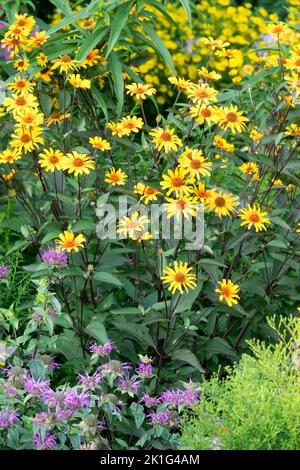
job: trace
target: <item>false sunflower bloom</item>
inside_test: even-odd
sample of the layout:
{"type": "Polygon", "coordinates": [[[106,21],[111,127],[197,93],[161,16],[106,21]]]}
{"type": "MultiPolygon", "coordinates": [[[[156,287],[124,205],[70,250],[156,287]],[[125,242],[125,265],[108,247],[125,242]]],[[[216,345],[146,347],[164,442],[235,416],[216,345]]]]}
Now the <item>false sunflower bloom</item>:
{"type": "Polygon", "coordinates": [[[27,108],[36,108],[38,107],[38,103],[36,98],[34,95],[30,94],[22,95],[14,94],[10,97],[7,97],[4,101],[3,105],[5,106],[8,111],[12,111],[13,113],[14,114],[19,112],[27,108]]]}
{"type": "Polygon", "coordinates": [[[127,176],[121,169],[117,169],[117,170],[113,167],[111,167],[110,170],[105,173],[106,179],[105,177],[105,182],[109,183],[113,186],[120,185],[124,185],[126,184],[127,176]]]}
{"type": "Polygon", "coordinates": [[[190,189],[187,185],[188,181],[185,179],[187,172],[183,168],[177,167],[174,171],[170,169],[168,170],[167,174],[162,175],[163,179],[160,183],[163,190],[167,191],[167,196],[169,196],[173,191],[177,197],[181,197],[189,193],[190,189]]]}
{"type": "Polygon", "coordinates": [[[67,170],[69,174],[74,173],[75,177],[83,174],[90,174],[90,170],[93,170],[95,166],[95,162],[93,160],[89,159],[87,155],[76,151],[72,151],[66,155],[61,158],[60,162],[60,166],[62,170],[67,170]]]}
{"type": "Polygon", "coordinates": [[[211,167],[212,163],[207,161],[200,149],[198,149],[193,151],[192,157],[182,156],[178,159],[179,163],[179,167],[183,168],[189,175],[191,179],[195,178],[199,180],[201,176],[210,176],[211,172],[208,168],[211,167]]]}
{"type": "Polygon", "coordinates": [[[219,299],[219,301],[223,301],[224,298],[226,302],[229,307],[230,307],[234,304],[238,304],[238,299],[240,298],[238,294],[239,290],[239,285],[235,284],[230,280],[223,279],[223,280],[218,282],[219,286],[219,288],[215,289],[215,292],[220,294],[219,299]]]}
{"type": "Polygon", "coordinates": [[[134,193],[139,194],[140,196],[140,201],[144,201],[146,205],[150,202],[157,200],[157,196],[161,193],[156,189],[152,187],[148,186],[147,186],[141,183],[137,183],[134,187],[134,193]]]}
{"type": "Polygon", "coordinates": [[[137,83],[134,83],[126,85],[127,93],[128,94],[132,95],[130,96],[135,96],[136,98],[140,100],[144,100],[148,97],[154,95],[157,91],[149,85],[145,84],[137,83]]]}
{"type": "Polygon", "coordinates": [[[142,129],[144,123],[142,119],[140,117],[132,116],[126,116],[128,117],[124,117],[120,120],[120,124],[123,128],[128,134],[128,135],[132,132],[138,133],[140,129],[142,129]]]}
{"type": "Polygon", "coordinates": [[[153,137],[152,141],[155,145],[156,149],[160,151],[163,149],[165,153],[169,153],[171,151],[177,151],[178,147],[182,146],[182,142],[180,138],[176,135],[174,135],[175,129],[167,129],[159,128],[148,132],[153,137]]]}
{"type": "Polygon", "coordinates": [[[52,174],[55,170],[59,170],[61,169],[60,164],[63,157],[63,153],[59,150],[55,150],[51,148],[47,149],[46,149],[41,153],[39,155],[40,158],[38,162],[41,166],[46,172],[52,172],[52,174]]]}
{"type": "Polygon", "coordinates": [[[216,135],[214,138],[214,140],[213,144],[218,148],[222,150],[230,153],[234,151],[234,145],[229,143],[226,139],[220,136],[216,135]]]}
{"type": "Polygon", "coordinates": [[[111,148],[111,147],[110,143],[106,140],[98,136],[91,138],[89,138],[89,142],[92,146],[92,147],[101,151],[110,150],[111,148]]]}
{"type": "Polygon", "coordinates": [[[30,64],[28,60],[26,59],[18,59],[13,63],[13,67],[20,72],[25,71],[27,70],[30,64]]]}
{"type": "Polygon", "coordinates": [[[66,55],[61,56],[53,61],[52,69],[54,70],[58,68],[60,73],[64,72],[67,73],[72,70],[76,69],[78,66],[78,62],[72,59],[69,55],[65,54],[66,55]]]}
{"type": "Polygon", "coordinates": [[[231,214],[237,212],[235,208],[238,204],[238,198],[228,193],[223,192],[213,191],[210,198],[205,201],[205,207],[210,211],[214,210],[219,217],[226,216],[231,216],[231,214]]]}
{"type": "Polygon", "coordinates": [[[190,110],[190,114],[192,118],[195,118],[195,121],[200,124],[207,123],[208,125],[212,125],[212,123],[216,123],[219,119],[218,110],[216,107],[210,106],[201,106],[197,105],[199,106],[191,106],[190,110]]]}
{"type": "Polygon", "coordinates": [[[267,212],[262,212],[258,204],[254,204],[252,208],[249,204],[246,208],[240,210],[241,214],[240,213],[240,217],[243,221],[241,224],[241,226],[247,225],[247,227],[249,230],[253,227],[254,227],[256,232],[264,230],[266,230],[266,228],[265,224],[270,224],[270,220],[267,216],[266,218],[267,212]]]}
{"type": "Polygon", "coordinates": [[[38,148],[40,144],[43,144],[44,140],[40,135],[42,132],[42,130],[38,128],[29,129],[29,130],[21,128],[17,128],[12,135],[12,140],[10,143],[11,146],[21,152],[22,150],[26,153],[31,151],[36,148],[38,148]]]}
{"type": "Polygon", "coordinates": [[[213,88],[208,86],[207,84],[203,84],[195,85],[194,84],[189,88],[188,93],[189,91],[188,97],[192,99],[194,103],[203,105],[207,105],[211,102],[213,101],[213,102],[217,101],[217,99],[218,91],[213,88]]]}
{"type": "Polygon", "coordinates": [[[30,129],[36,128],[42,124],[43,124],[44,120],[44,116],[43,114],[38,112],[37,109],[33,108],[25,108],[25,109],[15,114],[15,119],[17,122],[17,128],[30,129]]]}
{"type": "Polygon", "coordinates": [[[182,216],[187,219],[197,215],[197,209],[199,208],[199,204],[195,197],[183,197],[179,199],[166,198],[167,203],[162,204],[164,206],[163,210],[168,213],[167,218],[169,219],[174,216],[178,220],[180,220],[182,216]]]}
{"type": "Polygon", "coordinates": [[[91,85],[91,81],[89,79],[85,79],[81,78],[80,74],[73,74],[68,77],[68,81],[74,88],[83,89],[90,89],[91,85]]]}
{"type": "Polygon", "coordinates": [[[181,260],[179,263],[175,260],[173,267],[166,267],[164,271],[164,275],[160,277],[164,284],[169,282],[168,290],[172,292],[173,295],[178,289],[181,294],[183,294],[183,288],[187,293],[189,289],[194,289],[196,286],[196,279],[197,281],[196,275],[191,272],[194,268],[188,266],[187,262],[183,263],[181,260]]]}
{"type": "Polygon", "coordinates": [[[221,128],[226,130],[229,129],[234,133],[243,131],[249,119],[243,116],[243,112],[239,111],[236,105],[232,105],[229,107],[219,108],[219,120],[218,124],[221,128]]]}
{"type": "Polygon", "coordinates": [[[71,115],[69,112],[61,113],[57,111],[53,111],[48,117],[45,121],[45,122],[48,127],[53,124],[56,124],[66,119],[70,119],[71,115]]]}
{"type": "Polygon", "coordinates": [[[171,76],[171,77],[168,78],[168,80],[171,84],[175,85],[177,89],[181,91],[186,90],[192,85],[192,82],[189,80],[183,79],[185,78],[171,76]]]}
{"type": "Polygon", "coordinates": [[[128,130],[124,128],[121,122],[115,122],[111,121],[106,124],[106,127],[110,129],[113,136],[122,137],[126,135],[128,135],[128,130]]]}
{"type": "Polygon", "coordinates": [[[145,230],[149,221],[148,217],[145,215],[140,215],[138,211],[136,211],[131,215],[122,217],[120,221],[119,222],[117,233],[132,238],[138,234],[142,231],[145,230]]]}
{"type": "Polygon", "coordinates": [[[70,252],[74,250],[76,253],[79,249],[79,247],[83,247],[86,240],[83,234],[78,234],[76,237],[75,234],[71,231],[64,231],[64,232],[60,234],[58,239],[54,240],[56,244],[60,245],[61,249],[70,252]]]}
{"type": "Polygon", "coordinates": [[[34,84],[31,82],[19,76],[15,77],[14,76],[14,81],[8,84],[7,87],[11,90],[16,94],[21,94],[21,95],[29,93],[32,93],[34,88],[34,84]]]}
{"type": "Polygon", "coordinates": [[[251,161],[248,162],[244,163],[238,168],[242,171],[242,172],[249,175],[253,174],[257,174],[259,172],[259,168],[257,164],[251,161]]]}
{"type": "Polygon", "coordinates": [[[9,149],[9,148],[0,153],[0,163],[3,164],[8,163],[12,164],[15,160],[17,160],[21,159],[21,154],[18,150],[14,149],[9,149]]]}
{"type": "Polygon", "coordinates": [[[201,202],[205,202],[208,199],[214,195],[214,190],[210,189],[208,189],[205,187],[205,183],[201,182],[199,182],[197,186],[194,184],[191,190],[191,194],[194,194],[201,202]]]}

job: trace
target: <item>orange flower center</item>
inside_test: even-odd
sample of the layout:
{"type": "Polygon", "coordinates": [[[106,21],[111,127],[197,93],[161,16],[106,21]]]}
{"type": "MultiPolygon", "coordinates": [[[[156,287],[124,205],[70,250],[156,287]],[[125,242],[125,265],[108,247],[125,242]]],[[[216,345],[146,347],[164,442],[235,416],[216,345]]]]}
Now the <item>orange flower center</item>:
{"type": "Polygon", "coordinates": [[[69,55],[65,55],[61,57],[60,61],[63,63],[67,63],[71,62],[71,59],[69,55]]]}
{"type": "Polygon", "coordinates": [[[298,68],[300,65],[300,58],[299,58],[295,61],[295,64],[298,68]]]}
{"type": "Polygon", "coordinates": [[[26,88],[25,87],[26,85],[24,81],[23,80],[19,80],[16,84],[16,87],[20,89],[26,88]]]}
{"type": "Polygon", "coordinates": [[[181,283],[185,282],[186,278],[184,274],[179,272],[175,274],[175,281],[179,283],[181,283]]]}
{"type": "Polygon", "coordinates": [[[199,160],[193,159],[195,160],[191,160],[190,167],[193,169],[199,169],[202,165],[201,166],[201,161],[199,160]]]}
{"type": "Polygon", "coordinates": [[[231,295],[231,291],[230,287],[226,286],[224,287],[222,287],[222,293],[224,297],[230,297],[231,295]]]}
{"type": "Polygon", "coordinates": [[[22,19],[18,20],[17,25],[21,27],[22,27],[26,25],[26,21],[22,19]]]}
{"type": "Polygon", "coordinates": [[[225,199],[224,198],[220,196],[219,198],[218,196],[215,200],[215,203],[216,207],[224,207],[226,203],[225,199]]]}
{"type": "Polygon", "coordinates": [[[171,141],[172,137],[172,136],[168,131],[164,131],[161,135],[161,138],[162,140],[168,142],[166,141],[171,141]]]}
{"type": "Polygon", "coordinates": [[[236,122],[238,118],[236,113],[232,112],[228,112],[230,113],[227,113],[226,117],[228,121],[232,122],[236,122]]]}
{"type": "Polygon", "coordinates": [[[207,98],[209,95],[207,91],[203,90],[199,90],[198,92],[197,90],[196,96],[201,99],[207,98]]]}
{"type": "Polygon", "coordinates": [[[154,189],[150,187],[146,187],[144,190],[144,194],[151,195],[155,193],[155,189],[154,189]]]}
{"type": "Polygon", "coordinates": [[[137,87],[135,91],[137,94],[141,94],[145,93],[146,89],[142,87],[138,87],[138,89],[137,87]]]}
{"type": "Polygon", "coordinates": [[[23,120],[25,122],[23,123],[30,124],[33,122],[34,122],[34,116],[32,115],[28,115],[26,116],[25,116],[23,120]]]}
{"type": "Polygon", "coordinates": [[[24,97],[18,97],[16,100],[16,104],[19,106],[24,106],[26,103],[26,101],[24,97]]]}
{"type": "Polygon", "coordinates": [[[179,177],[176,177],[172,179],[172,186],[174,187],[178,187],[182,186],[184,180],[183,179],[179,177]]]}
{"type": "Polygon", "coordinates": [[[186,204],[187,203],[183,200],[179,200],[177,201],[177,205],[180,209],[184,209],[184,208],[186,204]]]}
{"type": "Polygon", "coordinates": [[[65,240],[64,243],[64,247],[70,248],[76,246],[76,244],[74,240],[65,240]]]}
{"type": "Polygon", "coordinates": [[[259,221],[259,217],[258,214],[254,213],[255,214],[251,214],[250,219],[251,221],[255,223],[259,221]]]}
{"type": "Polygon", "coordinates": [[[56,164],[59,160],[59,158],[55,155],[53,155],[49,157],[49,162],[53,164],[56,164]]]}
{"type": "Polygon", "coordinates": [[[201,112],[201,115],[204,117],[209,117],[213,114],[212,113],[208,108],[204,108],[201,112]]]}
{"type": "Polygon", "coordinates": [[[110,177],[111,181],[116,183],[120,181],[121,179],[119,175],[117,174],[111,174],[110,177]]]}
{"type": "Polygon", "coordinates": [[[60,116],[60,113],[56,111],[54,111],[49,117],[53,120],[59,120],[60,116]]]}
{"type": "Polygon", "coordinates": [[[76,167],[80,167],[84,166],[84,161],[80,158],[75,158],[73,161],[73,165],[76,167]]]}
{"type": "Polygon", "coordinates": [[[31,141],[31,136],[27,134],[23,134],[20,139],[22,143],[27,143],[31,141]]]}
{"type": "Polygon", "coordinates": [[[18,66],[19,67],[23,67],[24,66],[24,62],[25,61],[21,60],[20,61],[19,60],[17,64],[18,66]]]}

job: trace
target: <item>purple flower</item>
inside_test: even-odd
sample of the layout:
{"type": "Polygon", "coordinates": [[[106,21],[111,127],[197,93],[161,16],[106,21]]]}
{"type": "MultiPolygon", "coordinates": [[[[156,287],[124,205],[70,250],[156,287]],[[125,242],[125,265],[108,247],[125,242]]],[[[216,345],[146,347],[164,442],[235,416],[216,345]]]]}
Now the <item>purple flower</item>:
{"type": "Polygon", "coordinates": [[[54,413],[55,420],[59,422],[60,421],[69,419],[72,416],[73,412],[72,410],[62,409],[59,406],[54,413]]]}
{"type": "Polygon", "coordinates": [[[42,394],[42,397],[41,397],[45,404],[51,407],[55,407],[59,406],[63,403],[65,399],[66,393],[62,391],[55,391],[49,388],[42,394]]]}
{"type": "Polygon", "coordinates": [[[148,378],[152,377],[152,366],[150,363],[146,364],[142,362],[140,362],[139,367],[135,369],[135,372],[140,376],[144,378],[148,378]]]}
{"type": "Polygon", "coordinates": [[[29,373],[24,380],[23,378],[23,383],[25,391],[33,395],[41,395],[46,392],[49,388],[49,380],[40,380],[42,379],[35,380],[29,373]]]}
{"type": "Polygon", "coordinates": [[[60,364],[56,362],[55,361],[55,357],[52,355],[50,355],[49,358],[49,364],[47,364],[48,369],[51,371],[53,371],[60,367],[60,364]]]}
{"type": "Polygon", "coordinates": [[[112,360],[103,365],[99,366],[97,370],[105,372],[108,372],[112,374],[119,375],[123,376],[121,375],[128,373],[128,371],[130,371],[132,367],[130,363],[122,363],[118,361],[112,360]]]}
{"type": "Polygon", "coordinates": [[[8,408],[6,408],[0,411],[0,428],[5,429],[13,425],[14,423],[18,418],[19,413],[15,410],[9,411],[8,408]]]}
{"type": "Polygon", "coordinates": [[[164,403],[172,405],[173,407],[177,407],[178,405],[182,405],[190,408],[195,403],[199,401],[199,392],[195,388],[193,383],[187,385],[185,390],[178,389],[175,391],[167,390],[161,394],[160,399],[164,403]]]}
{"type": "Polygon", "coordinates": [[[56,266],[63,265],[67,264],[68,260],[66,252],[63,250],[59,250],[59,251],[55,248],[51,247],[47,247],[49,248],[41,253],[41,257],[42,261],[50,265],[54,265],[56,266]]]}
{"type": "Polygon", "coordinates": [[[55,448],[57,444],[56,437],[56,436],[51,434],[48,430],[44,436],[43,436],[41,431],[38,431],[33,437],[33,441],[34,445],[37,450],[51,450],[55,448]]]}
{"type": "Polygon", "coordinates": [[[113,348],[113,342],[111,341],[109,341],[103,345],[98,345],[95,343],[91,345],[89,349],[91,353],[93,353],[101,357],[105,356],[111,353],[111,352],[113,348]]]}
{"type": "Polygon", "coordinates": [[[140,400],[145,406],[150,407],[155,407],[159,406],[161,402],[159,397],[152,397],[147,393],[145,393],[141,398],[140,400]]]}
{"type": "Polygon", "coordinates": [[[81,375],[83,374],[77,374],[79,384],[84,386],[84,387],[88,389],[92,389],[100,382],[102,378],[102,374],[98,371],[97,371],[91,376],[90,376],[87,374],[81,375]]]}
{"type": "Polygon", "coordinates": [[[0,279],[2,279],[6,278],[9,271],[9,269],[5,266],[6,265],[2,263],[0,266],[0,279]]]}
{"type": "Polygon", "coordinates": [[[67,392],[66,393],[64,401],[64,405],[69,407],[73,409],[73,410],[76,409],[89,406],[89,396],[87,393],[83,392],[79,394],[74,390],[71,390],[67,392]]]}
{"type": "Polygon", "coordinates": [[[160,425],[168,425],[170,422],[170,410],[166,409],[166,410],[155,413],[154,411],[150,411],[148,415],[147,416],[150,420],[150,424],[153,425],[159,424],[160,425]]]}
{"type": "Polygon", "coordinates": [[[8,387],[4,389],[4,393],[13,397],[13,396],[17,395],[18,391],[15,387],[8,387]]]}
{"type": "Polygon", "coordinates": [[[46,412],[40,412],[42,413],[37,413],[32,419],[33,423],[40,425],[43,425],[49,423],[50,418],[51,420],[51,415],[50,415],[46,412]]]}
{"type": "Polygon", "coordinates": [[[129,377],[119,377],[117,381],[118,381],[118,383],[117,387],[120,391],[124,392],[129,393],[137,392],[139,389],[142,381],[134,379],[129,379],[129,377]]]}

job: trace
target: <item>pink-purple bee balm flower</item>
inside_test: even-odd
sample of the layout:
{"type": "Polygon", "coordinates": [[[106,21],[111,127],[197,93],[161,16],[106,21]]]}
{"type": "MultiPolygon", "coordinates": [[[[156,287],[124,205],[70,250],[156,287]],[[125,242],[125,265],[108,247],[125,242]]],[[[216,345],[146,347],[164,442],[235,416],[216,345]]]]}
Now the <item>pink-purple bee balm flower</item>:
{"type": "Polygon", "coordinates": [[[57,443],[56,436],[51,434],[48,430],[44,436],[43,436],[41,431],[38,431],[33,437],[33,441],[34,445],[37,450],[52,450],[56,447],[57,443]]]}
{"type": "Polygon", "coordinates": [[[66,252],[62,250],[58,251],[57,249],[50,247],[42,253],[41,256],[42,261],[50,265],[57,265],[55,266],[67,264],[68,259],[67,256],[66,252]]]}
{"type": "Polygon", "coordinates": [[[89,349],[91,353],[93,353],[101,357],[105,356],[111,353],[112,349],[113,349],[113,345],[112,341],[109,341],[103,345],[98,345],[95,343],[91,345],[89,349]]]}
{"type": "Polygon", "coordinates": [[[4,264],[0,264],[0,279],[2,279],[6,278],[9,271],[9,270],[4,264]]]}
{"type": "Polygon", "coordinates": [[[18,412],[15,410],[9,411],[8,408],[6,408],[1,411],[0,412],[0,428],[5,429],[13,425],[18,418],[18,412]]]}

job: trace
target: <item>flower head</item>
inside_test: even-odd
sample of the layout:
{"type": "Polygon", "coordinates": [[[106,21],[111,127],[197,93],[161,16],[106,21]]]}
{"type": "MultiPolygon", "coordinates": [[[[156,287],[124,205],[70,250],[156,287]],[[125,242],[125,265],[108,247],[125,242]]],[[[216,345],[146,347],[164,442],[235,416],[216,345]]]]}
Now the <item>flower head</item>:
{"type": "Polygon", "coordinates": [[[240,217],[243,221],[240,226],[247,225],[248,230],[254,227],[256,232],[264,230],[266,230],[266,228],[265,224],[270,224],[270,220],[267,216],[266,218],[267,212],[262,212],[258,204],[254,204],[252,207],[248,204],[247,208],[242,208],[240,211],[240,217]]]}
{"type": "Polygon", "coordinates": [[[219,299],[221,302],[224,298],[226,302],[230,308],[233,304],[237,304],[238,303],[239,295],[238,296],[239,287],[237,284],[233,284],[231,280],[222,279],[224,280],[218,282],[219,286],[219,288],[215,289],[215,293],[220,293],[219,299]]]}
{"type": "Polygon", "coordinates": [[[87,155],[76,151],[72,151],[66,155],[61,158],[60,162],[60,166],[62,170],[67,170],[69,174],[73,174],[77,176],[84,174],[90,174],[90,170],[93,170],[95,167],[95,162],[87,157],[87,155]]]}
{"type": "Polygon", "coordinates": [[[156,93],[156,90],[149,85],[145,84],[137,83],[134,83],[126,85],[127,93],[128,94],[132,95],[130,96],[134,96],[139,100],[143,100],[150,96],[151,96],[156,93]]]}
{"type": "Polygon", "coordinates": [[[78,234],[76,237],[73,232],[69,231],[64,231],[64,232],[60,234],[58,239],[55,240],[55,244],[56,243],[61,246],[62,249],[68,251],[66,252],[71,252],[73,249],[76,253],[78,251],[79,247],[83,247],[86,240],[84,236],[82,234],[78,234]]]}
{"type": "Polygon", "coordinates": [[[111,167],[110,170],[105,173],[106,179],[105,177],[105,182],[109,183],[113,186],[120,185],[124,185],[126,184],[127,176],[121,169],[117,169],[117,170],[113,167],[111,167]]]}
{"type": "Polygon", "coordinates": [[[181,260],[179,263],[175,260],[173,267],[166,267],[164,270],[164,276],[161,276],[163,283],[168,283],[170,284],[168,288],[173,294],[179,289],[180,294],[183,294],[183,288],[187,293],[189,288],[193,290],[196,286],[196,282],[197,278],[194,274],[190,272],[194,269],[188,266],[187,262],[183,263],[181,260]]]}
{"type": "Polygon", "coordinates": [[[182,146],[182,141],[178,136],[174,134],[175,129],[165,129],[159,128],[149,132],[149,135],[153,136],[152,142],[156,145],[157,150],[161,151],[163,149],[167,154],[171,151],[177,151],[178,147],[182,146]]]}
{"type": "Polygon", "coordinates": [[[68,264],[67,263],[68,260],[66,252],[64,250],[60,250],[52,247],[49,247],[48,249],[42,252],[41,257],[43,262],[50,265],[54,265],[56,266],[68,264]]]}

